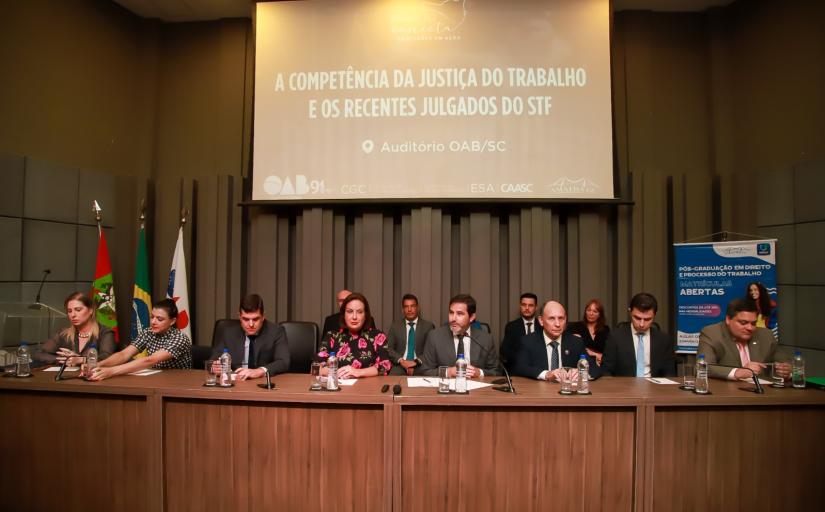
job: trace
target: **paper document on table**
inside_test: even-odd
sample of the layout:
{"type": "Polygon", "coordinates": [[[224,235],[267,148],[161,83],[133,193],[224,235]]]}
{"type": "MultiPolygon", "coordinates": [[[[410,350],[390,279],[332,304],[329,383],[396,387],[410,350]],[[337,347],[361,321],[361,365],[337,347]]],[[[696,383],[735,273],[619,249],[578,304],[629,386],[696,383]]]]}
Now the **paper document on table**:
{"type": "Polygon", "coordinates": [[[163,370],[157,369],[145,369],[137,372],[128,373],[130,374],[128,375],[141,376],[147,376],[159,373],[163,370]]]}
{"type": "Polygon", "coordinates": [[[665,378],[654,378],[649,378],[645,379],[655,384],[674,385],[679,385],[682,383],[665,378]]]}
{"type": "MultiPolygon", "coordinates": [[[[407,387],[425,387],[438,388],[438,377],[427,378],[411,377],[407,379],[407,387]]],[[[468,379],[467,382],[467,389],[470,390],[478,389],[492,386],[492,384],[468,379]]],[[[450,379],[450,389],[455,391],[455,379],[450,379]]]]}
{"type": "MultiPolygon", "coordinates": [[[[60,370],[60,366],[56,366],[52,367],[48,367],[43,370],[45,372],[56,372],[60,370]]],[[[80,367],[66,367],[64,371],[69,372],[78,371],[80,367]]]]}
{"type": "Polygon", "coordinates": [[[339,378],[338,383],[341,386],[351,386],[355,385],[358,380],[357,378],[349,379],[343,379],[339,378]]]}

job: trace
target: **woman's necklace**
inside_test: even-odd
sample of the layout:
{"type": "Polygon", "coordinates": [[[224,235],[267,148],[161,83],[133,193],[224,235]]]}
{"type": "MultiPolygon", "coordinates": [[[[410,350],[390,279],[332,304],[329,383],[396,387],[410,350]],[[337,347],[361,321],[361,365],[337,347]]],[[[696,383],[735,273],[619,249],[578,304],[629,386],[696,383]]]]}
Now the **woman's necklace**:
{"type": "Polygon", "coordinates": [[[79,338],[89,338],[91,334],[91,332],[87,332],[83,333],[84,332],[79,332],[78,335],[79,338]]]}

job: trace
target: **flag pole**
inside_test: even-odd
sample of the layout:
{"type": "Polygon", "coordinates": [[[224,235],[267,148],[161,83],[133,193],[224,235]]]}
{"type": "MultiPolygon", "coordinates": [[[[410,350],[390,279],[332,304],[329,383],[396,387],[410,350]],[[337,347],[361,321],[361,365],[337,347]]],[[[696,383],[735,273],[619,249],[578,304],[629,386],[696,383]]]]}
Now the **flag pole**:
{"type": "Polygon", "coordinates": [[[188,219],[189,213],[189,209],[184,206],[181,210],[181,215],[179,227],[182,228],[184,227],[188,219]]]}
{"type": "Polygon", "coordinates": [[[97,200],[93,200],[92,209],[94,213],[99,233],[99,237],[102,230],[102,210],[97,200]]]}
{"type": "Polygon", "coordinates": [[[141,203],[139,213],[139,217],[140,229],[144,229],[145,227],[146,209],[146,202],[144,197],[142,200],[141,198],[141,203]]]}

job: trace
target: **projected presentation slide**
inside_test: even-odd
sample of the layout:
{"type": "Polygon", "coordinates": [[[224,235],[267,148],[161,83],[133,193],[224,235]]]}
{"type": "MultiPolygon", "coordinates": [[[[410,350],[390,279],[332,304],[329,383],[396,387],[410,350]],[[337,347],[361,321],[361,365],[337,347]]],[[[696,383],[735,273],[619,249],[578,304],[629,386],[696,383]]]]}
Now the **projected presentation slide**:
{"type": "Polygon", "coordinates": [[[307,0],[257,3],[253,168],[253,200],[370,200],[613,199],[612,128],[609,41],[611,24],[608,0],[307,0]]]}

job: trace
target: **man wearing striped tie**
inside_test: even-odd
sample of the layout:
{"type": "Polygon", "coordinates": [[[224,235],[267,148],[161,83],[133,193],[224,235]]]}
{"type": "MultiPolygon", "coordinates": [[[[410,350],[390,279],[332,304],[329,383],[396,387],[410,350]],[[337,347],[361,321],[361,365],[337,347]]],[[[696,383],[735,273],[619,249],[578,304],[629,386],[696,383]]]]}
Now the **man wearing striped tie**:
{"type": "Polygon", "coordinates": [[[418,300],[415,295],[409,293],[402,296],[402,308],[403,318],[394,322],[389,330],[387,347],[395,365],[390,373],[398,375],[413,375],[420,364],[420,357],[423,353],[427,335],[434,327],[432,323],[420,317],[420,310],[418,300]]]}
{"type": "Polygon", "coordinates": [[[676,375],[676,365],[674,341],[668,334],[660,330],[653,324],[658,307],[655,297],[647,292],[637,293],[631,300],[629,306],[630,324],[622,325],[612,331],[606,343],[601,369],[605,375],[637,377],[668,377],[676,375]]]}

